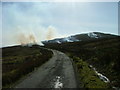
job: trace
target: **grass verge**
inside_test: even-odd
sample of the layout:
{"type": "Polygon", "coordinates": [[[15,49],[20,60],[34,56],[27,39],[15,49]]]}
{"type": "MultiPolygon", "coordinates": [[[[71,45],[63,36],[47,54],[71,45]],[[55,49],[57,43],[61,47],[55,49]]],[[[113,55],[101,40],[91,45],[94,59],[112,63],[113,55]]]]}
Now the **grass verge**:
{"type": "Polygon", "coordinates": [[[101,80],[101,78],[100,80],[98,76],[93,69],[90,68],[88,63],[84,61],[78,57],[74,56],[71,56],[69,53],[69,55],[73,60],[74,61],[77,68],[78,76],[80,83],[80,85],[79,86],[83,88],[89,88],[87,89],[96,88],[110,88],[110,87],[109,83],[106,83],[101,80]]]}

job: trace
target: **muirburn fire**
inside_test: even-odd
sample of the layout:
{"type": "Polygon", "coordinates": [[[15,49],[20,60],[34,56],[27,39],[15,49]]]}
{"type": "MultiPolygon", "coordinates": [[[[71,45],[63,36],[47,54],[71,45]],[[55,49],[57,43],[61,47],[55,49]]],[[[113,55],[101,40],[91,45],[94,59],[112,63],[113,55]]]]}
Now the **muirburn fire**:
{"type": "Polygon", "coordinates": [[[23,46],[31,46],[37,44],[37,41],[34,35],[32,34],[30,34],[26,35],[22,33],[20,34],[19,34],[18,38],[18,42],[23,46]]]}

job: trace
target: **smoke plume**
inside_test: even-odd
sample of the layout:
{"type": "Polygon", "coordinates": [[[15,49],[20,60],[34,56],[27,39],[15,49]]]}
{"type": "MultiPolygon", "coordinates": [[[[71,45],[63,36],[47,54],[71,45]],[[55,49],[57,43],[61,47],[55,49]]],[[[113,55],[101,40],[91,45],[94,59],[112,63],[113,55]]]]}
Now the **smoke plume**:
{"type": "Polygon", "coordinates": [[[29,34],[27,35],[23,33],[20,33],[18,36],[18,43],[22,44],[20,45],[32,44],[36,44],[37,42],[37,40],[36,40],[34,35],[33,34],[29,34]]]}
{"type": "Polygon", "coordinates": [[[3,40],[2,44],[3,48],[4,46],[8,46],[19,45],[19,44],[23,45],[31,43],[36,43],[40,45],[42,45],[42,43],[41,41],[53,39],[58,37],[62,35],[60,35],[58,33],[58,28],[54,27],[56,26],[51,25],[51,21],[49,21],[45,16],[44,18],[44,14],[47,15],[45,14],[49,13],[47,14],[52,13],[47,11],[46,13],[41,14],[42,12],[46,10],[46,8],[42,8],[41,5],[40,5],[33,3],[5,3],[3,9],[3,20],[4,20],[2,25],[3,29],[3,31],[2,40],[3,40]],[[31,8],[28,7],[32,6],[31,7],[31,8]],[[12,19],[12,23],[11,21],[12,19]],[[42,15],[39,15],[40,14],[42,15]]]}
{"type": "Polygon", "coordinates": [[[49,26],[47,30],[46,37],[47,41],[48,40],[54,39],[57,33],[55,28],[51,26],[49,26]]]}

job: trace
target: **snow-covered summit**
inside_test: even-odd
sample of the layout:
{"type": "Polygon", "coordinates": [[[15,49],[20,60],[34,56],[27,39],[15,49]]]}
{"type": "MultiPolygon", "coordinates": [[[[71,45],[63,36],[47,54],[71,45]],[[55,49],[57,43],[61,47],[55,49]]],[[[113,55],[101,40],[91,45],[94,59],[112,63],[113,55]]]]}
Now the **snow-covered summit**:
{"type": "Polygon", "coordinates": [[[116,37],[116,35],[107,34],[98,32],[88,32],[90,33],[79,34],[67,37],[63,38],[58,38],[51,40],[42,41],[43,45],[44,44],[56,43],[59,44],[69,42],[75,42],[86,41],[95,40],[103,38],[107,38],[116,37]]]}

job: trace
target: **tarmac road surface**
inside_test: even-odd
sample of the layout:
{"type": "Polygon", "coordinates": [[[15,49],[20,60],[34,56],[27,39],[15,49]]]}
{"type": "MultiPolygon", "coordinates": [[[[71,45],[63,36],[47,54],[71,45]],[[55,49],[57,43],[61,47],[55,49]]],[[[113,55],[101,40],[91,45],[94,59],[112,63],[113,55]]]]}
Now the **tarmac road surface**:
{"type": "Polygon", "coordinates": [[[17,88],[77,88],[77,84],[76,77],[75,75],[73,66],[71,60],[68,56],[61,52],[60,51],[52,50],[53,52],[53,57],[51,59],[41,66],[36,70],[34,71],[28,76],[22,80],[20,80],[20,82],[14,87],[17,88]]]}

